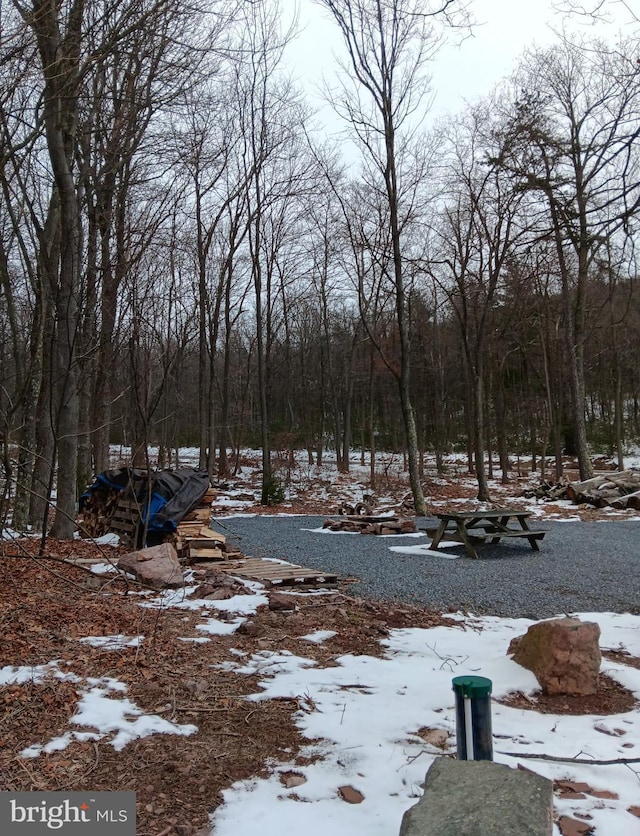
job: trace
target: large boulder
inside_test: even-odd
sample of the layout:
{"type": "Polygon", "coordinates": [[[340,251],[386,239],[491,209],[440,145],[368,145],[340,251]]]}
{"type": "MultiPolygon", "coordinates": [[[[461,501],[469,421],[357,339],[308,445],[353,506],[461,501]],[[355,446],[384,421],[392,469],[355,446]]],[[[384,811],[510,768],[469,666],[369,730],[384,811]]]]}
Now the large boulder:
{"type": "Polygon", "coordinates": [[[184,576],[175,548],[167,542],[157,546],[146,548],[127,554],[120,558],[117,564],[118,568],[132,574],[142,583],[157,589],[184,587],[184,576]]]}
{"type": "Polygon", "coordinates": [[[553,793],[551,781],[529,771],[515,769],[489,761],[461,761],[439,756],[427,772],[422,800],[404,813],[399,836],[551,836],[553,829],[553,793]]]}
{"type": "Polygon", "coordinates": [[[531,626],[525,635],[512,640],[508,650],[514,661],[533,672],[544,691],[549,694],[590,695],[597,692],[601,657],[599,645],[600,629],[598,624],[593,622],[583,622],[576,618],[562,618],[539,622],[531,626]]]}

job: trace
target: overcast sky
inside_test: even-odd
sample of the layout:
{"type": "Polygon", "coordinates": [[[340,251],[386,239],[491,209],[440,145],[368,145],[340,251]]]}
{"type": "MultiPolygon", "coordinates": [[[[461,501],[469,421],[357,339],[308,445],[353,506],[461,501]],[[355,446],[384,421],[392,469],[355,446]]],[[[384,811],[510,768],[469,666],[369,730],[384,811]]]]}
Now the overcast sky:
{"type": "MultiPolygon", "coordinates": [[[[465,100],[472,101],[487,93],[503,78],[511,73],[525,48],[534,44],[545,45],[557,38],[553,33],[562,31],[563,18],[552,10],[552,0],[471,0],[471,10],[477,22],[472,35],[459,45],[444,46],[431,68],[434,99],[432,110],[434,115],[461,110],[465,100]]],[[[340,46],[340,39],[335,25],[314,0],[281,0],[284,9],[290,12],[297,6],[299,13],[299,22],[302,32],[289,49],[289,61],[293,74],[304,86],[314,106],[321,109],[319,119],[331,131],[337,129],[335,118],[322,103],[321,96],[314,90],[322,84],[323,75],[330,80],[335,64],[333,54],[340,46]]],[[[621,31],[622,13],[612,28],[600,23],[589,28],[583,23],[580,29],[594,35],[604,35],[621,31]]],[[[610,0],[613,9],[616,0],[610,0]]],[[[573,29],[579,26],[574,20],[573,29]]]]}

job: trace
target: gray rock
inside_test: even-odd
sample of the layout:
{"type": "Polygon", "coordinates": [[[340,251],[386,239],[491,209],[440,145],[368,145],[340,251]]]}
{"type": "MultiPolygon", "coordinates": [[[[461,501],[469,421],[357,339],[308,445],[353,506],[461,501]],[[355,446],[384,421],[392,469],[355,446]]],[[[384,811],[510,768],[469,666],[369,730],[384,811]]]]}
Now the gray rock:
{"type": "Polygon", "coordinates": [[[489,761],[462,761],[441,757],[436,759],[427,773],[423,798],[404,814],[399,836],[517,836],[551,836],[553,828],[553,801],[552,782],[531,772],[518,770],[489,761]]]}

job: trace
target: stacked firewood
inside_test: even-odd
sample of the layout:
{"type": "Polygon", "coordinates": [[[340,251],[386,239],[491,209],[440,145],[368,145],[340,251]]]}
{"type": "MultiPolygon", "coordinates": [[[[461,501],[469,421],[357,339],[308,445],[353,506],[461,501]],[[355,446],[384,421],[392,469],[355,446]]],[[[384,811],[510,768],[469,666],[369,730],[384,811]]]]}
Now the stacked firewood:
{"type": "Polygon", "coordinates": [[[524,489],[519,496],[527,498],[550,501],[559,500],[563,500],[567,498],[566,493],[569,482],[566,478],[557,482],[543,481],[534,487],[524,489]]]}
{"type": "Polygon", "coordinates": [[[344,515],[337,519],[326,519],[322,527],[334,532],[342,532],[381,535],[392,535],[413,533],[417,531],[415,523],[412,519],[401,517],[358,515],[344,515]]]}
{"type": "Polygon", "coordinates": [[[626,470],[619,472],[611,472],[603,473],[581,482],[566,482],[553,485],[546,483],[526,493],[532,497],[549,500],[566,499],[576,504],[589,504],[599,508],[610,506],[617,509],[631,509],[640,510],[640,471],[626,470]]]}
{"type": "Polygon", "coordinates": [[[225,535],[211,528],[211,505],[217,493],[213,488],[209,488],[203,497],[199,505],[185,516],[178,525],[175,533],[170,539],[181,559],[189,561],[217,561],[240,557],[241,553],[239,549],[231,544],[227,544],[225,535]]]}
{"type": "Polygon", "coordinates": [[[627,471],[607,473],[582,482],[568,484],[566,494],[567,498],[576,504],[588,503],[598,507],[611,506],[619,509],[630,508],[636,509],[640,508],[640,472],[628,470],[627,471]]]}
{"type": "Polygon", "coordinates": [[[91,492],[84,502],[78,520],[78,526],[82,536],[94,538],[102,536],[111,530],[112,521],[117,508],[119,499],[121,495],[121,491],[104,486],[100,486],[91,492]]]}

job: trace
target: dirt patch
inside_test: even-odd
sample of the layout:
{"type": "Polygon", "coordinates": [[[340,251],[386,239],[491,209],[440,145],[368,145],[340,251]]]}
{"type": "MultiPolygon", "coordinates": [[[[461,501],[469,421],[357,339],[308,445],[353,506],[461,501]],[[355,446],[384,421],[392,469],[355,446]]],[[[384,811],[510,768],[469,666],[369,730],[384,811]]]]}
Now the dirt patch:
{"type": "Polygon", "coordinates": [[[640,658],[632,655],[625,650],[603,650],[601,655],[605,658],[613,662],[633,667],[640,670],[640,658]]]}
{"type": "Polygon", "coordinates": [[[541,691],[530,696],[518,691],[512,693],[501,699],[495,701],[506,706],[549,714],[572,715],[611,715],[630,711],[637,705],[637,701],[633,693],[602,672],[599,676],[598,689],[596,694],[583,696],[561,695],[552,695],[546,694],[541,691]]]}
{"type": "MultiPolygon", "coordinates": [[[[51,542],[45,558],[37,560],[38,542],[28,538],[0,544],[0,628],[3,637],[0,666],[56,664],[41,682],[33,680],[0,688],[0,772],[5,790],[132,790],[137,792],[137,836],[195,836],[221,800],[221,792],[237,780],[267,774],[270,758],[305,765],[299,749],[310,742],[302,739],[292,717],[294,712],[315,710],[304,698],[250,702],[245,697],[260,690],[257,677],[220,667],[238,659],[238,650],[249,655],[259,650],[283,650],[332,666],[341,654],[383,654],[380,641],[392,627],[460,626],[437,613],[417,608],[357,600],[342,592],[297,594],[295,611],[281,612],[262,607],[251,619],[254,629],[246,633],[212,637],[207,643],[184,642],[184,638],[205,637],[195,626],[203,621],[201,613],[185,610],[144,608],[141,586],[120,581],[103,583],[84,569],[64,563],[62,559],[100,557],[100,550],[90,542],[51,542]],[[157,734],[131,742],[118,752],[107,735],[103,739],[72,743],[64,749],[27,758],[20,755],[27,746],[43,744],[70,731],[70,724],[88,677],[117,679],[128,687],[125,695],[143,711],[179,725],[195,724],[199,731],[191,736],[157,734]],[[86,636],[145,636],[141,645],[110,650],[79,641],[86,636]],[[318,645],[300,637],[318,630],[333,630],[335,635],[318,645]],[[80,684],[58,678],[60,671],[81,677],[80,684]]],[[[114,560],[119,552],[107,549],[114,560]]]]}

